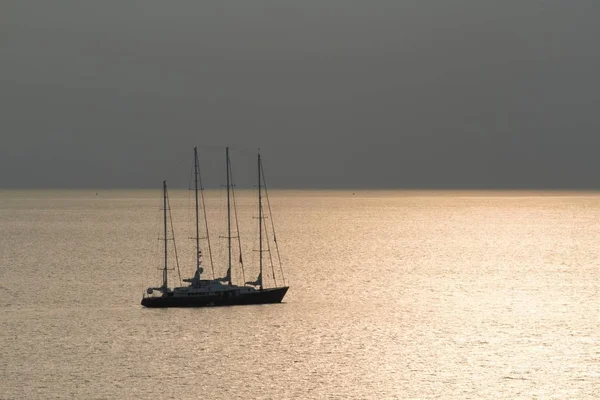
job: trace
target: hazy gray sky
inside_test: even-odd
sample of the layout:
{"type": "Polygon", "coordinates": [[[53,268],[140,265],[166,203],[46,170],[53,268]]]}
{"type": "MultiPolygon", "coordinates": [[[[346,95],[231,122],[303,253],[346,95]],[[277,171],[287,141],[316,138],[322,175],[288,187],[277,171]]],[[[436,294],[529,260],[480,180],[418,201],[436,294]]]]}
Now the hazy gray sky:
{"type": "Polygon", "coordinates": [[[168,1],[160,0],[48,1],[3,0],[0,15],[0,187],[158,187],[163,178],[186,186],[193,145],[200,146],[206,181],[220,183],[223,145],[235,146],[233,163],[240,175],[253,170],[251,149],[262,147],[271,187],[427,187],[600,188],[600,2],[596,0],[437,0],[386,0],[168,1]]]}

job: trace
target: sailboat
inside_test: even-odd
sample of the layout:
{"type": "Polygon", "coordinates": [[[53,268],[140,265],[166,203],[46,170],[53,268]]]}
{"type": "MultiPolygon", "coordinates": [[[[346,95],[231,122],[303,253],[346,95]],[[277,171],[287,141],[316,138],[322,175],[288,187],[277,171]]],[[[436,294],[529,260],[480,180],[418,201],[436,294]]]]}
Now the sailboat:
{"type": "MultiPolygon", "coordinates": [[[[258,156],[258,187],[259,273],[256,280],[237,285],[232,282],[232,231],[231,194],[232,190],[231,177],[231,165],[229,155],[229,147],[226,151],[227,195],[227,219],[228,267],[225,277],[213,279],[203,279],[203,259],[200,244],[199,209],[199,196],[202,203],[205,227],[207,234],[209,255],[212,259],[205,206],[204,196],[199,194],[203,190],[199,171],[198,150],[194,147],[194,176],[196,237],[196,267],[194,277],[182,280],[189,285],[169,288],[168,283],[168,272],[169,268],[167,253],[168,227],[167,220],[168,196],[166,180],[163,182],[164,230],[164,265],[162,269],[162,285],[158,287],[149,287],[141,300],[141,306],[157,308],[172,307],[201,307],[280,303],[289,289],[287,285],[279,286],[275,283],[275,287],[265,287],[263,280],[263,252],[268,251],[263,249],[264,234],[266,230],[263,214],[263,188],[268,199],[267,187],[264,183],[264,172],[260,152],[258,156]]],[[[270,202],[268,208],[270,214],[270,202]]]]}

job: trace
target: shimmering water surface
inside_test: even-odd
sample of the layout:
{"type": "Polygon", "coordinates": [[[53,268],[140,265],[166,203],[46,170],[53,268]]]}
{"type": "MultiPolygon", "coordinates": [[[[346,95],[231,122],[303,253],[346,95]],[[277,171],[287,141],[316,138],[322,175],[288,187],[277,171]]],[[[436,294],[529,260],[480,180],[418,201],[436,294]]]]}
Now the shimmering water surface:
{"type": "MultiPolygon", "coordinates": [[[[139,305],[144,287],[158,283],[157,267],[160,263],[160,192],[147,191],[1,191],[0,204],[0,399],[99,398],[247,399],[312,398],[366,399],[405,398],[480,399],[549,398],[600,399],[600,194],[586,193],[272,191],[271,196],[286,275],[291,287],[283,304],[219,308],[150,310],[139,305]]],[[[172,191],[172,211],[182,273],[189,276],[193,262],[188,191],[172,191]]],[[[256,266],[254,231],[255,201],[250,192],[239,192],[238,201],[247,278],[254,278],[256,266]]],[[[218,191],[207,193],[217,272],[224,272],[222,197],[218,191]]]]}

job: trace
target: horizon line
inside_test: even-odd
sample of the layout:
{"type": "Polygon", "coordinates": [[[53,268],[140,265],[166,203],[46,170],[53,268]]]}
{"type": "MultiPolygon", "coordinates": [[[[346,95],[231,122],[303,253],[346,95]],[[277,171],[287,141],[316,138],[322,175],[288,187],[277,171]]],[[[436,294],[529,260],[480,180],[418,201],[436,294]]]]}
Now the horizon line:
{"type": "MultiPolygon", "coordinates": [[[[274,190],[297,191],[501,191],[524,192],[600,192],[600,187],[583,187],[579,188],[561,187],[454,187],[392,187],[388,186],[382,187],[279,187],[274,186],[267,189],[274,190]]],[[[73,191],[77,190],[86,191],[108,191],[131,190],[162,190],[162,187],[0,187],[0,191],[42,191],[47,190],[62,191],[73,191]]],[[[181,186],[171,186],[170,189],[175,190],[195,190],[192,188],[188,188],[181,186]]],[[[237,190],[256,190],[256,187],[238,187],[237,190]]],[[[204,190],[220,190],[220,187],[205,187],[204,190]]]]}

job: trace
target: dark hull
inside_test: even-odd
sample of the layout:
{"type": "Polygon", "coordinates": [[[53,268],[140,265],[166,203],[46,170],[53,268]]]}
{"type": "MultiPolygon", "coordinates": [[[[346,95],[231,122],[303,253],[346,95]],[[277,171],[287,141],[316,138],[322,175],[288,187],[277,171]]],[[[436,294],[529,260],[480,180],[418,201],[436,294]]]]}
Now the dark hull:
{"type": "Polygon", "coordinates": [[[209,296],[173,297],[146,297],[142,299],[141,304],[142,306],[154,308],[177,307],[200,307],[221,306],[244,305],[280,303],[288,290],[288,286],[287,287],[271,288],[249,293],[241,294],[236,294],[232,292],[224,292],[209,296]]]}

